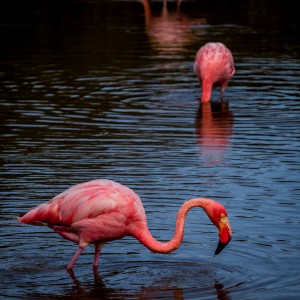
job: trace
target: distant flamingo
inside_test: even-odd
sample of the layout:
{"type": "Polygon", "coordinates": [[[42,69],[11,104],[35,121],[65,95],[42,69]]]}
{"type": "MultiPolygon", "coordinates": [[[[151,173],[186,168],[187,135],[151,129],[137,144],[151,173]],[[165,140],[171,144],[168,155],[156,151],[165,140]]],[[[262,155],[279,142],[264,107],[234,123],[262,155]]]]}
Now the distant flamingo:
{"type": "Polygon", "coordinates": [[[95,252],[93,266],[97,268],[100,252],[105,242],[123,238],[125,236],[132,236],[139,240],[142,244],[152,251],[162,253],[168,253],[176,249],[180,246],[184,233],[184,226],[186,215],[189,209],[197,206],[203,208],[211,220],[219,230],[220,241],[214,254],[220,253],[229,242],[232,235],[230,226],[225,208],[219,203],[209,199],[201,198],[192,199],[184,203],[179,210],[176,222],[176,230],[173,238],[167,242],[159,242],[154,239],[148,229],[145,212],[141,201],[138,195],[129,188],[113,181],[103,179],[99,179],[73,186],[55,197],[50,201],[39,205],[33,208],[26,213],[19,216],[18,221],[33,225],[45,225],[52,229],[66,239],[79,244],[79,248],[68,265],[66,269],[72,269],[76,261],[85,247],[91,243],[95,244],[95,252]]]}
{"type": "Polygon", "coordinates": [[[223,94],[231,78],[235,72],[233,57],[231,52],[224,44],[220,43],[207,43],[197,51],[194,67],[194,71],[198,78],[199,83],[202,88],[202,93],[201,102],[209,102],[211,97],[212,88],[215,83],[221,86],[221,99],[223,98],[223,94]]]}

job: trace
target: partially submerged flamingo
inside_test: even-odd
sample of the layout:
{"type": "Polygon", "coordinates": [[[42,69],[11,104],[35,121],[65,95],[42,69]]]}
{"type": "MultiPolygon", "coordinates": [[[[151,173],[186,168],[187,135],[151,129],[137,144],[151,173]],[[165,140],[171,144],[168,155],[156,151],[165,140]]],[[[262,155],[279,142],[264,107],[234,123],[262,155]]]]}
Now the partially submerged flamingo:
{"type": "Polygon", "coordinates": [[[85,247],[92,243],[95,245],[95,252],[93,266],[97,267],[100,252],[105,242],[123,238],[125,236],[133,236],[149,249],[154,252],[164,253],[168,253],[176,249],[180,246],[184,233],[184,226],[186,215],[189,209],[196,207],[202,207],[210,219],[219,230],[219,242],[215,254],[220,253],[229,242],[232,235],[230,226],[224,206],[213,200],[202,198],[196,198],[185,202],[181,207],[178,212],[174,237],[169,242],[160,242],[154,239],[149,231],[143,206],[139,196],[129,188],[116,182],[103,179],[99,179],[73,186],[55,197],[50,201],[39,205],[31,209],[27,213],[19,215],[18,220],[23,223],[34,225],[42,225],[47,226],[52,229],[66,239],[79,244],[78,249],[68,265],[67,269],[72,269],[76,261],[85,247]]]}
{"type": "Polygon", "coordinates": [[[220,43],[207,43],[199,49],[196,55],[194,66],[194,71],[198,78],[199,83],[202,89],[202,93],[201,102],[209,102],[211,97],[212,89],[213,85],[220,85],[221,89],[221,99],[223,98],[223,94],[231,78],[235,74],[234,62],[233,57],[231,52],[224,44],[220,43]]]}

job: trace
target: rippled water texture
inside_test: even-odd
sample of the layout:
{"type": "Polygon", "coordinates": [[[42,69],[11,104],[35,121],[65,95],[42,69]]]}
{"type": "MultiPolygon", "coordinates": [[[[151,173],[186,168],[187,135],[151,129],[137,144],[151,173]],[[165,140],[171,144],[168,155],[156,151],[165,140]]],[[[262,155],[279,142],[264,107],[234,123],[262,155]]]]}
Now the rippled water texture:
{"type": "Polygon", "coordinates": [[[0,293],[3,299],[283,299],[298,299],[300,280],[300,199],[300,94],[299,25],[295,1],[182,1],[178,8],[172,0],[164,10],[161,1],[123,1],[12,1],[0,3],[1,60],[0,65],[1,168],[0,234],[1,246],[0,293]],[[143,201],[152,233],[159,241],[172,238],[177,210],[183,201],[195,197],[210,197],[224,204],[227,209],[233,232],[233,239],[220,255],[212,256],[218,241],[217,231],[201,210],[193,210],[188,214],[183,245],[170,255],[154,254],[130,237],[110,243],[103,248],[98,274],[92,271],[93,247],[87,247],[75,266],[74,273],[68,273],[65,268],[77,247],[46,228],[17,224],[17,215],[65,190],[69,186],[96,178],[107,178],[123,183],[136,191],[143,201]],[[192,69],[196,50],[208,41],[222,41],[232,50],[235,61],[236,73],[225,92],[223,103],[219,102],[219,89],[214,90],[211,104],[199,106],[200,89],[192,69]]]}

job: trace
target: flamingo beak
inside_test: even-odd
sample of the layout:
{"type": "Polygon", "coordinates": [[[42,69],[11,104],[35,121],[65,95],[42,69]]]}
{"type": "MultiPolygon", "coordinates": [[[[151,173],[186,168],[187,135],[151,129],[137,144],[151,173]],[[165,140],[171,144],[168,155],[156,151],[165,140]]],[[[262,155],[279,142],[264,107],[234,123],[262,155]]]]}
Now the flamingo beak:
{"type": "Polygon", "coordinates": [[[216,250],[215,253],[215,255],[219,254],[227,245],[230,241],[232,236],[232,232],[230,226],[228,218],[225,216],[223,216],[220,221],[218,225],[219,231],[219,235],[220,239],[216,250]]]}

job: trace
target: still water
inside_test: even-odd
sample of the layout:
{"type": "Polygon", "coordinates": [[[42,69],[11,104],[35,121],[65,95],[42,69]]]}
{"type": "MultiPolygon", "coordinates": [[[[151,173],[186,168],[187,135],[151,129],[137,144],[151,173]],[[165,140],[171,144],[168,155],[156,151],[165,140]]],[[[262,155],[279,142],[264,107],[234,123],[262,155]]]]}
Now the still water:
{"type": "Polygon", "coordinates": [[[118,1],[12,1],[0,3],[1,59],[0,63],[1,171],[0,227],[1,246],[0,295],[5,299],[298,299],[300,288],[300,91],[299,23],[293,1],[245,1],[179,1],[170,1],[165,8],[160,1],[118,1]],[[16,222],[17,215],[42,202],[47,201],[70,186],[96,178],[108,178],[129,186],[139,194],[144,204],[151,232],[159,241],[172,238],[177,210],[184,201],[194,197],[210,197],[222,203],[227,208],[234,238],[219,256],[213,255],[218,239],[217,231],[201,210],[195,209],[188,214],[184,240],[181,248],[168,255],[154,254],[130,237],[106,244],[102,252],[98,274],[92,271],[93,246],[87,247],[70,274],[64,269],[78,246],[63,239],[47,228],[21,225],[16,222]],[[236,73],[225,92],[224,102],[220,103],[218,89],[214,90],[212,104],[199,106],[200,89],[193,71],[193,62],[197,48],[209,41],[221,41],[231,49],[235,60],[236,73]]]}

